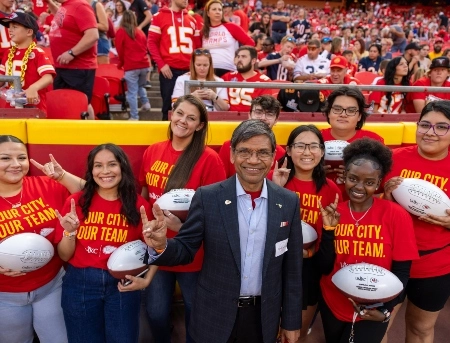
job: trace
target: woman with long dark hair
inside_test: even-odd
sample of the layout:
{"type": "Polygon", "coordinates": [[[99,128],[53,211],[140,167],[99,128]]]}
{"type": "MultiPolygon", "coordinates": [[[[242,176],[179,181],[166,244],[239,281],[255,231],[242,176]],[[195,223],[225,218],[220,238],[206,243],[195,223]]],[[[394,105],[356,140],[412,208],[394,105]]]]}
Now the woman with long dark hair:
{"type": "MultiPolygon", "coordinates": [[[[405,105],[406,93],[402,92],[394,92],[372,91],[369,96],[369,102],[374,101],[374,113],[393,114],[405,113],[405,105]]],[[[388,64],[383,78],[377,81],[377,85],[409,86],[410,84],[408,77],[408,63],[404,57],[400,56],[392,59],[388,64]]]]}
{"type": "Polygon", "coordinates": [[[303,297],[303,305],[301,339],[306,336],[316,310],[320,291],[320,274],[318,270],[317,259],[315,254],[319,245],[323,224],[319,206],[319,200],[325,207],[334,202],[336,198],[342,199],[341,191],[333,181],[326,178],[324,167],[324,141],[319,129],[313,125],[301,125],[294,129],[289,136],[286,146],[286,155],[277,162],[281,167],[273,171],[272,180],[279,185],[296,193],[300,198],[301,219],[310,225],[316,230],[318,237],[315,245],[308,249],[303,251],[303,269],[302,273],[303,297]]]}
{"type": "Polygon", "coordinates": [[[363,72],[361,71],[366,71],[371,72],[377,74],[379,69],[380,64],[382,60],[381,56],[382,48],[381,50],[381,45],[377,43],[375,43],[370,45],[369,50],[369,55],[361,59],[358,64],[358,71],[363,72]]]}
{"type": "MultiPolygon", "coordinates": [[[[173,112],[168,129],[169,139],[152,145],[145,151],[139,177],[139,181],[142,186],[142,195],[149,200],[151,207],[162,194],[174,189],[193,189],[220,181],[226,178],[223,164],[218,154],[206,145],[206,141],[208,130],[208,113],[204,104],[200,99],[192,95],[185,95],[178,98],[173,107],[173,112]]],[[[171,267],[161,267],[150,284],[146,291],[146,307],[151,329],[155,342],[161,343],[170,342],[170,315],[173,295],[176,282],[180,285],[185,307],[187,342],[191,341],[188,332],[191,306],[199,272],[202,266],[203,248],[197,252],[193,262],[187,265],[171,267]]],[[[179,218],[165,210],[169,238],[176,236],[182,224],[179,218]]]]}
{"type": "Polygon", "coordinates": [[[253,37],[255,37],[260,34],[262,33],[266,35],[266,37],[270,37],[271,30],[270,27],[270,14],[267,12],[263,12],[261,15],[261,19],[259,22],[255,22],[250,26],[249,31],[249,35],[253,37]]]}
{"type": "MultiPolygon", "coordinates": [[[[108,272],[107,261],[115,249],[127,242],[142,239],[142,224],[140,220],[140,207],[149,212],[149,204],[137,193],[136,183],[129,160],[121,148],[111,143],[96,146],[88,155],[84,189],[68,197],[60,213],[67,213],[64,217],[57,213],[59,220],[56,230],[57,249],[61,259],[67,262],[66,274],[63,280],[61,305],[63,310],[69,342],[138,342],[140,292],[120,292],[118,288],[119,281],[108,272]]],[[[141,279],[131,276],[126,278],[139,285],[143,283],[141,279]]],[[[148,278],[154,275],[157,267],[151,266],[148,278]]]]}

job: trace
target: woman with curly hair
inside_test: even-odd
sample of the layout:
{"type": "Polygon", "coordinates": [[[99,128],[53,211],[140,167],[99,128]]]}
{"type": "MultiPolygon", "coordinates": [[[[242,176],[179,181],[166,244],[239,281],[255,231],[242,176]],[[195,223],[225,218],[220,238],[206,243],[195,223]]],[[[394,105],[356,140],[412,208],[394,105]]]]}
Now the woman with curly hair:
{"type": "MultiPolygon", "coordinates": [[[[374,101],[374,108],[373,113],[390,114],[394,114],[405,113],[405,105],[406,93],[402,92],[394,92],[372,91],[369,96],[369,102],[374,101]]],[[[400,56],[392,59],[388,64],[383,78],[377,81],[377,85],[387,85],[406,86],[410,86],[408,75],[409,71],[408,67],[408,63],[404,57],[400,56]]]]}
{"type": "Polygon", "coordinates": [[[363,262],[373,264],[387,269],[397,276],[405,288],[408,281],[412,260],[417,259],[418,255],[411,216],[401,207],[390,201],[381,199],[374,196],[384,176],[392,169],[392,151],[380,142],[367,138],[354,141],[344,149],[344,162],[345,168],[344,177],[345,189],[349,200],[338,204],[337,211],[340,216],[339,223],[333,227],[324,227],[318,255],[319,266],[323,275],[321,279],[321,296],[319,303],[326,341],[328,343],[346,342],[352,334],[355,342],[380,343],[384,337],[393,308],[404,300],[403,292],[392,300],[371,308],[360,306],[338,289],[332,281],[333,275],[345,266],[363,262]]]}

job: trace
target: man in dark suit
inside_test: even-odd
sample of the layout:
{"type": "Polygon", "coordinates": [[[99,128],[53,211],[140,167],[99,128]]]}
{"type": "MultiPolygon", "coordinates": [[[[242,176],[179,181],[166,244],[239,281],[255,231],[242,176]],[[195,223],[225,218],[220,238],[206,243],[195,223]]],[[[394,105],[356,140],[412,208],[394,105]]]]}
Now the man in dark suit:
{"type": "Polygon", "coordinates": [[[240,342],[253,343],[274,343],[281,325],[282,342],[296,343],[300,335],[302,300],[302,240],[299,200],[297,195],[278,186],[265,178],[274,162],[275,138],[271,129],[260,120],[243,121],[235,130],[231,140],[231,161],[235,164],[236,174],[225,181],[198,189],[192,201],[188,217],[175,239],[166,240],[167,226],[162,212],[156,204],[153,209],[156,219],[149,222],[143,210],[144,235],[149,248],[150,259],[157,265],[176,265],[189,263],[203,242],[205,252],[203,266],[199,277],[190,320],[190,333],[195,342],[222,343],[240,342]]]}

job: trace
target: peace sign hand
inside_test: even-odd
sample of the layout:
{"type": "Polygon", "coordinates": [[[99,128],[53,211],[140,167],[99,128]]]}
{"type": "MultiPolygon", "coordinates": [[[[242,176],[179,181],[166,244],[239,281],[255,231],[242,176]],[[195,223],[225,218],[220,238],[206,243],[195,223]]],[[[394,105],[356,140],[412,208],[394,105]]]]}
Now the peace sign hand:
{"type": "Polygon", "coordinates": [[[61,225],[64,229],[66,231],[70,233],[76,231],[78,228],[80,224],[76,210],[76,206],[75,201],[74,199],[71,199],[71,209],[69,213],[67,213],[63,218],[61,215],[58,210],[55,210],[57,216],[59,220],[61,225]]]}
{"type": "Polygon", "coordinates": [[[337,208],[339,200],[339,196],[340,195],[336,194],[335,201],[324,208],[319,199],[319,208],[322,215],[323,223],[324,226],[328,226],[335,227],[339,222],[340,215],[337,211],[337,208]]]}
{"type": "Polygon", "coordinates": [[[285,158],[280,168],[278,167],[278,163],[279,162],[275,161],[275,165],[272,177],[272,181],[278,185],[282,187],[286,184],[291,170],[287,168],[287,158],[285,158]]]}
{"type": "Polygon", "coordinates": [[[148,246],[156,250],[160,250],[165,249],[167,241],[166,235],[167,233],[167,225],[164,214],[159,205],[155,203],[152,210],[154,215],[155,219],[151,221],[148,220],[147,215],[143,206],[141,206],[140,210],[143,227],[143,236],[145,241],[148,246]]]}
{"type": "Polygon", "coordinates": [[[51,153],[50,155],[49,153],[50,160],[51,161],[42,165],[35,160],[30,158],[30,162],[37,168],[45,174],[45,175],[54,180],[59,180],[65,172],[63,168],[61,166],[56,160],[51,153]]]}

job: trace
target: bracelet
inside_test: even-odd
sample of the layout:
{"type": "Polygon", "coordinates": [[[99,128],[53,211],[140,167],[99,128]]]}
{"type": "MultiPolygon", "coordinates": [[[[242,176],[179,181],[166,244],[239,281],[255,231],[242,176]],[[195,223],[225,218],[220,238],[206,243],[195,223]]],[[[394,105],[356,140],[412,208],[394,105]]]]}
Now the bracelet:
{"type": "Polygon", "coordinates": [[[327,231],[334,231],[336,228],[336,226],[328,226],[324,225],[323,228],[327,231]]]}
{"type": "Polygon", "coordinates": [[[217,95],[214,101],[217,101],[219,97],[218,95],[217,95]]]}
{"type": "Polygon", "coordinates": [[[58,182],[60,182],[63,178],[65,176],[66,172],[64,169],[63,172],[58,178],[58,179],[55,180],[58,182]]]}
{"type": "Polygon", "coordinates": [[[391,312],[387,309],[383,307],[380,307],[376,309],[385,315],[385,319],[381,322],[383,323],[385,323],[389,322],[389,321],[391,317],[391,312]]]}
{"type": "Polygon", "coordinates": [[[166,250],[164,249],[166,248],[160,249],[158,249],[154,248],[155,252],[159,255],[166,250]]]}
{"type": "Polygon", "coordinates": [[[69,232],[65,230],[63,232],[63,238],[65,237],[71,240],[75,240],[73,239],[75,238],[77,234],[77,230],[73,231],[74,232],[69,232]]]}

